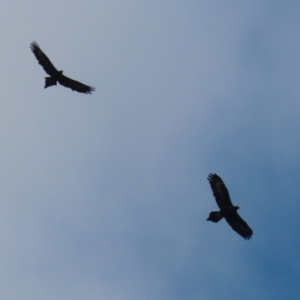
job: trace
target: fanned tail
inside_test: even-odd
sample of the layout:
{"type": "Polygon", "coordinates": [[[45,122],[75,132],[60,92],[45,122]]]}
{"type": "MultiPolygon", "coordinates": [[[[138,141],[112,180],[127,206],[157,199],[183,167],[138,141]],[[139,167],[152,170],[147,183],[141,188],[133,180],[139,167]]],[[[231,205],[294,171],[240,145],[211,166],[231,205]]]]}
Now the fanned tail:
{"type": "Polygon", "coordinates": [[[43,88],[46,88],[50,86],[57,85],[57,81],[52,77],[45,77],[45,87],[43,88]]]}

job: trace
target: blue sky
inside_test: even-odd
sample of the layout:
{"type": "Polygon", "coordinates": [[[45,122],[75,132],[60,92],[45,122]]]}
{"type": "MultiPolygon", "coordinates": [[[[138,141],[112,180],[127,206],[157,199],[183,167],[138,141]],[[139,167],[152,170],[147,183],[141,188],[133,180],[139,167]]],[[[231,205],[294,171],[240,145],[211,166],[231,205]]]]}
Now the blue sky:
{"type": "Polygon", "coordinates": [[[300,3],[296,1],[156,1],[117,0],[89,1],[47,1],[4,1],[0,10],[1,45],[0,160],[0,294],[1,298],[14,300],[51,299],[161,300],[228,299],[298,299],[300,263],[298,231],[300,225],[299,216],[300,114],[299,110],[300,88],[300,3]],[[209,212],[217,208],[206,177],[211,172],[219,174],[228,186],[233,203],[242,206],[239,213],[254,230],[251,241],[245,241],[230,228],[223,219],[218,225],[206,221],[209,212]],[[45,73],[28,47],[34,39],[63,74],[97,88],[92,95],[80,94],[60,86],[43,89],[45,73]]]}

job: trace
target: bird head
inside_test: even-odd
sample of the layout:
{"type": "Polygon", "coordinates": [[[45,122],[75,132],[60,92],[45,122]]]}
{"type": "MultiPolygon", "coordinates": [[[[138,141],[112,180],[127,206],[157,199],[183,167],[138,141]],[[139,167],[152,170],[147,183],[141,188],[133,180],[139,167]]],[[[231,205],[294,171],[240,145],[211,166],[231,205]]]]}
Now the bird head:
{"type": "Polygon", "coordinates": [[[236,210],[236,211],[240,208],[242,207],[240,206],[234,206],[236,210]]]}

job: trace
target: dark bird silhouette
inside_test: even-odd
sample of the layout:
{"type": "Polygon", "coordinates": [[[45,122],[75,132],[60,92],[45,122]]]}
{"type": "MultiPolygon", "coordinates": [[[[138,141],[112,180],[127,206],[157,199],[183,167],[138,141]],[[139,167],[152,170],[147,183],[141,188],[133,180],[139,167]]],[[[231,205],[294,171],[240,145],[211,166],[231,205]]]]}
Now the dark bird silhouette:
{"type": "Polygon", "coordinates": [[[234,206],[231,201],[228,191],[224,183],[220,177],[216,174],[208,174],[208,180],[220,211],[211,211],[207,220],[217,223],[224,217],[228,223],[232,228],[234,230],[244,238],[247,240],[251,238],[253,234],[252,230],[245,221],[241,218],[237,212],[240,206],[234,206]]]}
{"type": "Polygon", "coordinates": [[[57,82],[66,87],[78,92],[87,94],[91,94],[92,91],[95,91],[95,88],[93,87],[88,86],[84,84],[74,80],[63,75],[63,71],[58,71],[54,66],[49,59],[45,54],[40,48],[38,44],[35,41],[30,44],[30,47],[35,56],[39,63],[50,77],[45,77],[45,88],[52,86],[57,84],[57,82]]]}

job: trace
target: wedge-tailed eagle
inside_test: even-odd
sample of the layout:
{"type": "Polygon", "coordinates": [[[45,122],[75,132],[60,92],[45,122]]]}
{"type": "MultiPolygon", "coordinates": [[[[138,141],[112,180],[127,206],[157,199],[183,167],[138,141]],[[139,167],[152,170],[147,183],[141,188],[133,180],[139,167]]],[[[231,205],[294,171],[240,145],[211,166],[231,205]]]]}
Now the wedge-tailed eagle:
{"type": "Polygon", "coordinates": [[[30,47],[35,56],[39,63],[50,77],[45,77],[45,88],[52,86],[57,84],[57,82],[66,87],[78,92],[88,94],[92,94],[90,93],[96,89],[93,87],[88,86],[84,84],[74,80],[63,75],[63,71],[58,71],[54,66],[49,59],[45,54],[40,48],[38,44],[35,41],[30,44],[30,47]]]}
{"type": "Polygon", "coordinates": [[[222,179],[216,174],[208,174],[208,180],[210,185],[217,203],[221,211],[211,211],[207,220],[217,223],[224,217],[228,223],[232,228],[234,230],[244,238],[247,240],[251,238],[253,234],[252,230],[245,221],[241,218],[237,212],[240,206],[234,206],[231,201],[228,191],[222,179]]]}

